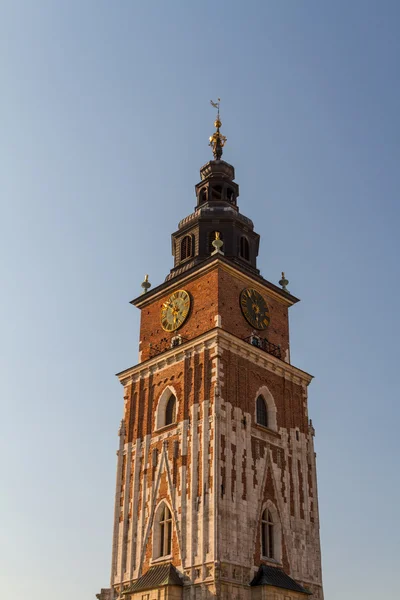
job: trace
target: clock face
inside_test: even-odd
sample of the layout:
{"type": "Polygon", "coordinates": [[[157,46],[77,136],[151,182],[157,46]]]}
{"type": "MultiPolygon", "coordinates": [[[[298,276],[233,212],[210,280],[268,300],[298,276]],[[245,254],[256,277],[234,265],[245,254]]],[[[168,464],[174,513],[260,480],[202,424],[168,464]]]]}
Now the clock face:
{"type": "Polygon", "coordinates": [[[161,310],[161,325],[165,331],[173,331],[179,328],[183,324],[187,317],[190,309],[190,296],[188,292],[184,290],[178,290],[171,295],[163,304],[161,310]]]}
{"type": "Polygon", "coordinates": [[[258,291],[253,288],[245,288],[240,295],[240,304],[243,314],[248,322],[255,328],[259,330],[263,330],[267,328],[270,322],[270,318],[268,306],[264,298],[258,291]]]}

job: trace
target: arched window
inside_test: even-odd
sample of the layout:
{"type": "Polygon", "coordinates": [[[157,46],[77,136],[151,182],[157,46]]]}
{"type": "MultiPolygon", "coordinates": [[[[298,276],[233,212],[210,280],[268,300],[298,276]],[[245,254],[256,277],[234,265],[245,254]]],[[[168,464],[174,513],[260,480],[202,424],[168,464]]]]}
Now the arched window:
{"type": "Polygon", "coordinates": [[[162,392],[158,399],[155,412],[155,420],[154,424],[155,430],[159,430],[176,422],[177,415],[179,412],[179,398],[173,386],[168,385],[162,392]]]}
{"type": "MultiPolygon", "coordinates": [[[[209,253],[211,254],[215,249],[212,243],[215,239],[216,235],[216,231],[214,231],[209,234],[209,253]]],[[[219,238],[223,241],[224,238],[222,233],[220,231],[219,233],[219,238]]]]}
{"type": "Polygon", "coordinates": [[[205,189],[201,190],[199,198],[199,203],[201,204],[207,201],[207,193],[205,189]]]}
{"type": "Polygon", "coordinates": [[[274,431],[278,431],[277,414],[276,404],[272,395],[268,388],[264,385],[257,390],[254,400],[254,419],[256,423],[274,431]]]}
{"type": "Polygon", "coordinates": [[[246,237],[242,236],[240,239],[240,256],[246,260],[249,260],[250,255],[248,239],[246,237]]]}
{"type": "Polygon", "coordinates": [[[256,413],[257,423],[266,427],[268,427],[268,415],[267,406],[264,398],[260,395],[257,399],[256,404],[256,413]]]}
{"type": "Polygon", "coordinates": [[[180,259],[183,260],[192,256],[192,240],[191,236],[187,235],[181,240],[181,244],[180,259]]]}
{"type": "Polygon", "coordinates": [[[154,523],[155,525],[153,533],[153,558],[158,558],[170,555],[172,546],[172,517],[170,509],[165,502],[162,502],[156,511],[154,523]]]}
{"type": "Polygon", "coordinates": [[[270,510],[267,507],[262,514],[262,528],[261,532],[262,544],[262,556],[265,557],[274,559],[275,557],[274,539],[275,527],[270,510]]]}
{"type": "Polygon", "coordinates": [[[167,403],[165,413],[165,425],[169,425],[175,422],[176,418],[175,414],[176,410],[176,399],[174,395],[171,395],[167,403]]]}

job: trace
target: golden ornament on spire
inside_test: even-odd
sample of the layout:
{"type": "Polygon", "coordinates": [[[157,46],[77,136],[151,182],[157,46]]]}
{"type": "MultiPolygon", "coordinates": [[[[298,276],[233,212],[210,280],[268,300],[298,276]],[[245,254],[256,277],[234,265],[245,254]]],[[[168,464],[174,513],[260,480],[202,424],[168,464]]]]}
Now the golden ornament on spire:
{"type": "Polygon", "coordinates": [[[220,117],[220,98],[218,98],[217,102],[210,101],[211,105],[215,108],[217,108],[217,117],[214,123],[216,130],[213,134],[209,139],[209,144],[212,148],[213,154],[215,160],[220,160],[222,156],[224,146],[227,140],[225,136],[220,133],[220,128],[222,124],[220,117]]]}

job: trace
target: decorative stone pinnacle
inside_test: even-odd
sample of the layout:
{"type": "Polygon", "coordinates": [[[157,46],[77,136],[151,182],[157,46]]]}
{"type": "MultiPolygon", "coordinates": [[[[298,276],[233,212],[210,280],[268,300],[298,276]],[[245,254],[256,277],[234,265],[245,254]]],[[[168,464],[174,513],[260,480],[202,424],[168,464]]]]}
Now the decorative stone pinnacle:
{"type": "Polygon", "coordinates": [[[212,253],[212,255],[217,254],[224,254],[224,253],[221,249],[223,245],[223,241],[220,238],[220,232],[215,232],[215,238],[212,243],[212,245],[215,249],[212,253]]]}
{"type": "Polygon", "coordinates": [[[144,280],[141,284],[141,286],[143,289],[142,295],[143,294],[147,293],[148,290],[151,286],[151,284],[148,280],[148,274],[146,274],[144,280]]]}
{"type": "Polygon", "coordinates": [[[286,286],[287,286],[289,282],[285,277],[285,273],[283,271],[282,274],[282,278],[279,282],[284,292],[290,293],[286,286]]]}
{"type": "Polygon", "coordinates": [[[209,139],[209,145],[211,146],[215,161],[216,160],[220,160],[222,156],[224,146],[227,140],[225,136],[220,133],[220,128],[222,125],[220,118],[220,98],[218,98],[217,102],[210,101],[212,106],[217,109],[217,117],[214,123],[216,130],[213,134],[209,139]]]}

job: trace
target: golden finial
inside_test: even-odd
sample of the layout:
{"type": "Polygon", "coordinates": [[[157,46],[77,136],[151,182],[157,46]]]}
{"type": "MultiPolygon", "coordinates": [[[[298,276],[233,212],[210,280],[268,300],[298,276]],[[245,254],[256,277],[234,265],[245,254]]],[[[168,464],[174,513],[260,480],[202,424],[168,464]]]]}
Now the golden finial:
{"type": "Polygon", "coordinates": [[[215,160],[220,160],[222,156],[224,146],[227,140],[225,136],[220,133],[220,128],[222,124],[220,117],[220,99],[218,97],[217,102],[210,101],[212,106],[217,109],[217,116],[214,125],[217,129],[209,139],[209,144],[212,148],[213,154],[215,160]]]}

